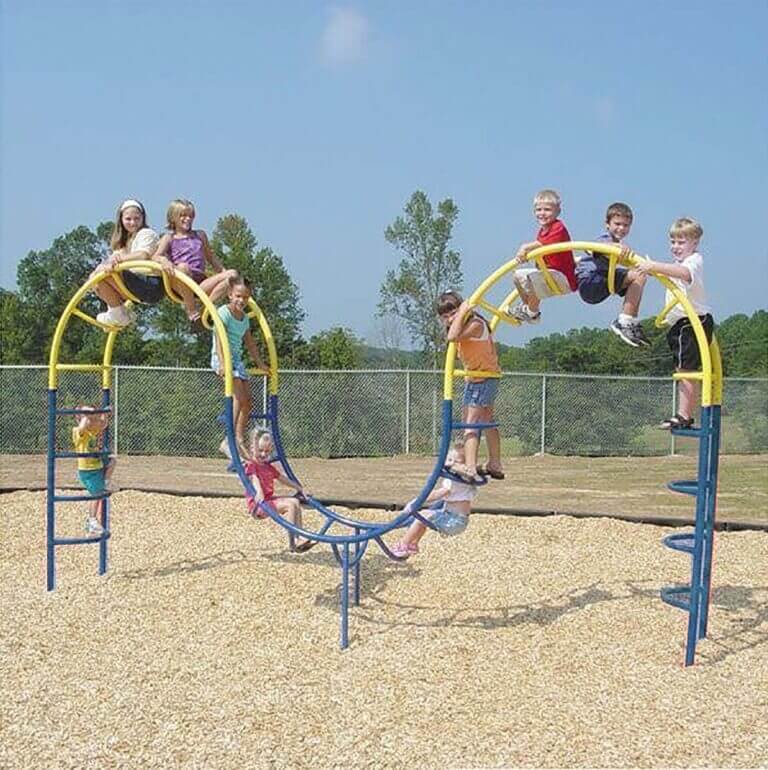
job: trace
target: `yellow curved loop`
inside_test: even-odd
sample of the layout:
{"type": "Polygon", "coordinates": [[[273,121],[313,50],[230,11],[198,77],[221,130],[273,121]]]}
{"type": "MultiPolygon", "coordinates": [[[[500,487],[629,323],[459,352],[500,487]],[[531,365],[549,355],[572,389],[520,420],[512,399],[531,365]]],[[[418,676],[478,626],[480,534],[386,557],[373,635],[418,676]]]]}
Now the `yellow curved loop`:
{"type": "Polygon", "coordinates": [[[278,390],[278,373],[276,344],[269,325],[263,312],[253,298],[251,297],[249,301],[247,314],[249,318],[257,320],[262,336],[267,348],[268,360],[268,369],[266,373],[261,370],[254,370],[267,375],[269,379],[268,388],[271,395],[277,394],[278,390]]]}
{"type": "MultiPolygon", "coordinates": [[[[707,343],[705,331],[687,296],[665,276],[651,272],[672,294],[673,298],[655,319],[656,326],[660,327],[674,306],[679,304],[684,310],[692,325],[699,349],[702,365],[700,377],[702,383],[701,398],[703,407],[722,402],[722,364],[719,348],[714,338],[711,346],[707,343]]],[[[621,255],[622,245],[602,242],[574,241],[547,245],[535,248],[527,256],[527,260],[534,260],[542,271],[549,287],[557,293],[561,293],[543,262],[544,256],[566,250],[594,252],[606,255],[609,259],[609,289],[615,294],[615,272],[617,264],[631,269],[648,260],[631,251],[626,257],[621,255]]],[[[502,320],[515,326],[515,320],[506,313],[519,295],[515,289],[496,307],[485,296],[496,284],[520,265],[524,260],[514,258],[497,269],[482,282],[469,297],[469,308],[480,307],[492,314],[489,324],[492,333],[502,320]]],[[[456,373],[456,343],[450,343],[447,348],[444,370],[444,398],[452,398],[454,377],[456,373]]]]}
{"type": "Polygon", "coordinates": [[[141,301],[127,288],[124,282],[120,271],[116,270],[113,272],[109,273],[110,277],[114,280],[121,294],[128,299],[136,304],[140,304],[141,301]]]}
{"type": "Polygon", "coordinates": [[[544,261],[544,257],[542,255],[538,255],[534,258],[538,268],[542,273],[546,283],[551,292],[555,295],[559,295],[563,293],[563,291],[554,279],[548,267],[544,261]]]}
{"type": "Polygon", "coordinates": [[[610,294],[616,294],[615,283],[615,279],[617,263],[617,256],[613,254],[608,256],[609,266],[607,278],[607,286],[610,294]]]}
{"type": "MultiPolygon", "coordinates": [[[[157,262],[146,260],[130,260],[118,264],[113,271],[92,273],[81,287],[73,294],[59,319],[53,337],[49,359],[49,389],[55,389],[58,385],[58,372],[64,370],[84,371],[83,367],[88,367],[90,371],[102,371],[103,386],[108,387],[111,380],[111,359],[118,330],[113,327],[105,327],[107,334],[103,359],[101,364],[61,364],[59,360],[63,335],[72,316],[78,317],[78,306],[85,294],[107,278],[119,278],[119,273],[125,270],[137,270],[153,274],[163,274],[157,262]]],[[[191,278],[177,271],[176,277],[188,287],[210,314],[219,340],[223,359],[225,396],[231,397],[233,393],[232,358],[229,344],[225,328],[210,299],[191,278]]]]}

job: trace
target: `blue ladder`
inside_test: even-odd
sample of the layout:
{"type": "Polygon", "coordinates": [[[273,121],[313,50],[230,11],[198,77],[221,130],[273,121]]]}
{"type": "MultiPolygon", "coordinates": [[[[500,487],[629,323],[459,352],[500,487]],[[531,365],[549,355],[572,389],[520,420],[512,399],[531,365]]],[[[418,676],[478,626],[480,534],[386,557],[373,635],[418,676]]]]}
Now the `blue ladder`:
{"type": "Polygon", "coordinates": [[[105,429],[102,452],[80,453],[72,451],[56,451],[56,435],[57,417],[65,415],[76,415],[84,413],[97,413],[110,411],[110,390],[106,387],[102,392],[102,407],[97,410],[87,410],[72,408],[57,409],[57,389],[48,389],[48,437],[47,460],[47,505],[46,512],[47,534],[47,591],[55,590],[56,577],[55,564],[56,548],[60,546],[99,543],[99,560],[98,575],[106,574],[108,557],[107,542],[110,537],[110,491],[99,495],[80,494],[68,495],[56,495],[56,460],[60,458],[77,458],[98,457],[106,461],[110,454],[110,428],[105,429]],[[103,499],[102,512],[102,520],[103,534],[97,536],[77,537],[56,537],[56,502],[90,501],[103,499]]]}
{"type": "Polygon", "coordinates": [[[699,439],[698,470],[698,479],[673,481],[667,485],[670,490],[696,497],[695,527],[693,532],[677,533],[664,537],[662,543],[670,549],[690,554],[692,558],[691,580],[689,584],[667,586],[661,589],[661,599],[671,605],[689,613],[685,665],[690,667],[694,662],[697,641],[707,636],[717,485],[721,420],[721,405],[714,405],[701,408],[701,428],[673,429],[672,434],[699,439]]]}

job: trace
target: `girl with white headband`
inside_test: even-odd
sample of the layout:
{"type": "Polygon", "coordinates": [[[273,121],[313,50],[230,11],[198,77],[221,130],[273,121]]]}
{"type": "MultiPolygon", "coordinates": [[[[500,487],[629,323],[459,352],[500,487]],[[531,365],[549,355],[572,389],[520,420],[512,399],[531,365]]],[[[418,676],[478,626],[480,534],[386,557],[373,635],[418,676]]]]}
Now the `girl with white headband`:
{"type": "MultiPolygon", "coordinates": [[[[146,212],[142,203],[134,199],[126,199],[118,208],[110,243],[112,251],[95,272],[113,273],[120,262],[131,260],[149,260],[153,258],[159,239],[159,235],[146,224],[146,212]]],[[[97,320],[103,323],[120,327],[129,325],[136,317],[126,309],[120,287],[114,278],[108,277],[95,287],[96,294],[108,305],[107,311],[97,314],[97,320]]],[[[164,290],[162,279],[155,275],[147,275],[128,270],[122,270],[121,277],[126,289],[144,304],[155,304],[163,298],[164,290]]]]}

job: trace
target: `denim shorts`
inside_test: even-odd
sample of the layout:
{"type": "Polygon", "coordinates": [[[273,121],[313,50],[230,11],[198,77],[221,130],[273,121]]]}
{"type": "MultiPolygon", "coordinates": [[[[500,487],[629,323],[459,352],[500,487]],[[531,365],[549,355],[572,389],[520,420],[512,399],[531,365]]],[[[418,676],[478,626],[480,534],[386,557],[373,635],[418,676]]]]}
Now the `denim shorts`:
{"type": "Polygon", "coordinates": [[[456,536],[464,532],[468,524],[468,516],[461,513],[456,512],[444,507],[434,513],[429,520],[439,533],[445,536],[456,536]]]}
{"type": "Polygon", "coordinates": [[[81,483],[91,496],[105,493],[105,472],[103,468],[98,469],[84,470],[78,470],[78,477],[81,483]]]}
{"type": "MultiPolygon", "coordinates": [[[[232,357],[232,371],[233,377],[246,381],[250,379],[244,363],[241,359],[232,357]]],[[[220,367],[219,360],[215,351],[212,351],[210,364],[212,369],[217,372],[220,367]]]]}
{"type": "Polygon", "coordinates": [[[466,407],[472,406],[479,407],[490,407],[494,404],[497,394],[499,386],[499,378],[489,378],[478,382],[465,382],[462,405],[466,407]]]}
{"type": "MultiPolygon", "coordinates": [[[[582,300],[589,304],[597,304],[605,300],[610,294],[608,287],[608,278],[607,274],[596,272],[592,272],[581,276],[577,274],[578,284],[578,291],[582,300]]],[[[623,297],[626,293],[626,288],[621,288],[628,273],[627,269],[617,267],[615,273],[615,278],[614,285],[616,289],[616,294],[623,297]]]]}
{"type": "Polygon", "coordinates": [[[128,270],[124,270],[121,274],[122,279],[126,288],[138,299],[145,304],[155,304],[161,301],[165,294],[164,286],[162,280],[159,276],[151,275],[146,275],[128,270]]]}

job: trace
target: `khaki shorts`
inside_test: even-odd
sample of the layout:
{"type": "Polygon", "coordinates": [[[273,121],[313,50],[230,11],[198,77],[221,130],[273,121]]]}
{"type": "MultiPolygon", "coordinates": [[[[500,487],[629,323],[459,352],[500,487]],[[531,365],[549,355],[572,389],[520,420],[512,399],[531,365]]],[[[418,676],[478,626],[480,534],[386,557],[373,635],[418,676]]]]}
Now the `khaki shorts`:
{"type": "MultiPolygon", "coordinates": [[[[519,268],[513,272],[514,279],[521,284],[528,293],[533,293],[540,299],[554,295],[547,283],[543,272],[536,268],[519,268]]],[[[571,289],[566,276],[558,270],[550,269],[549,273],[563,294],[571,293],[571,289]]]]}

